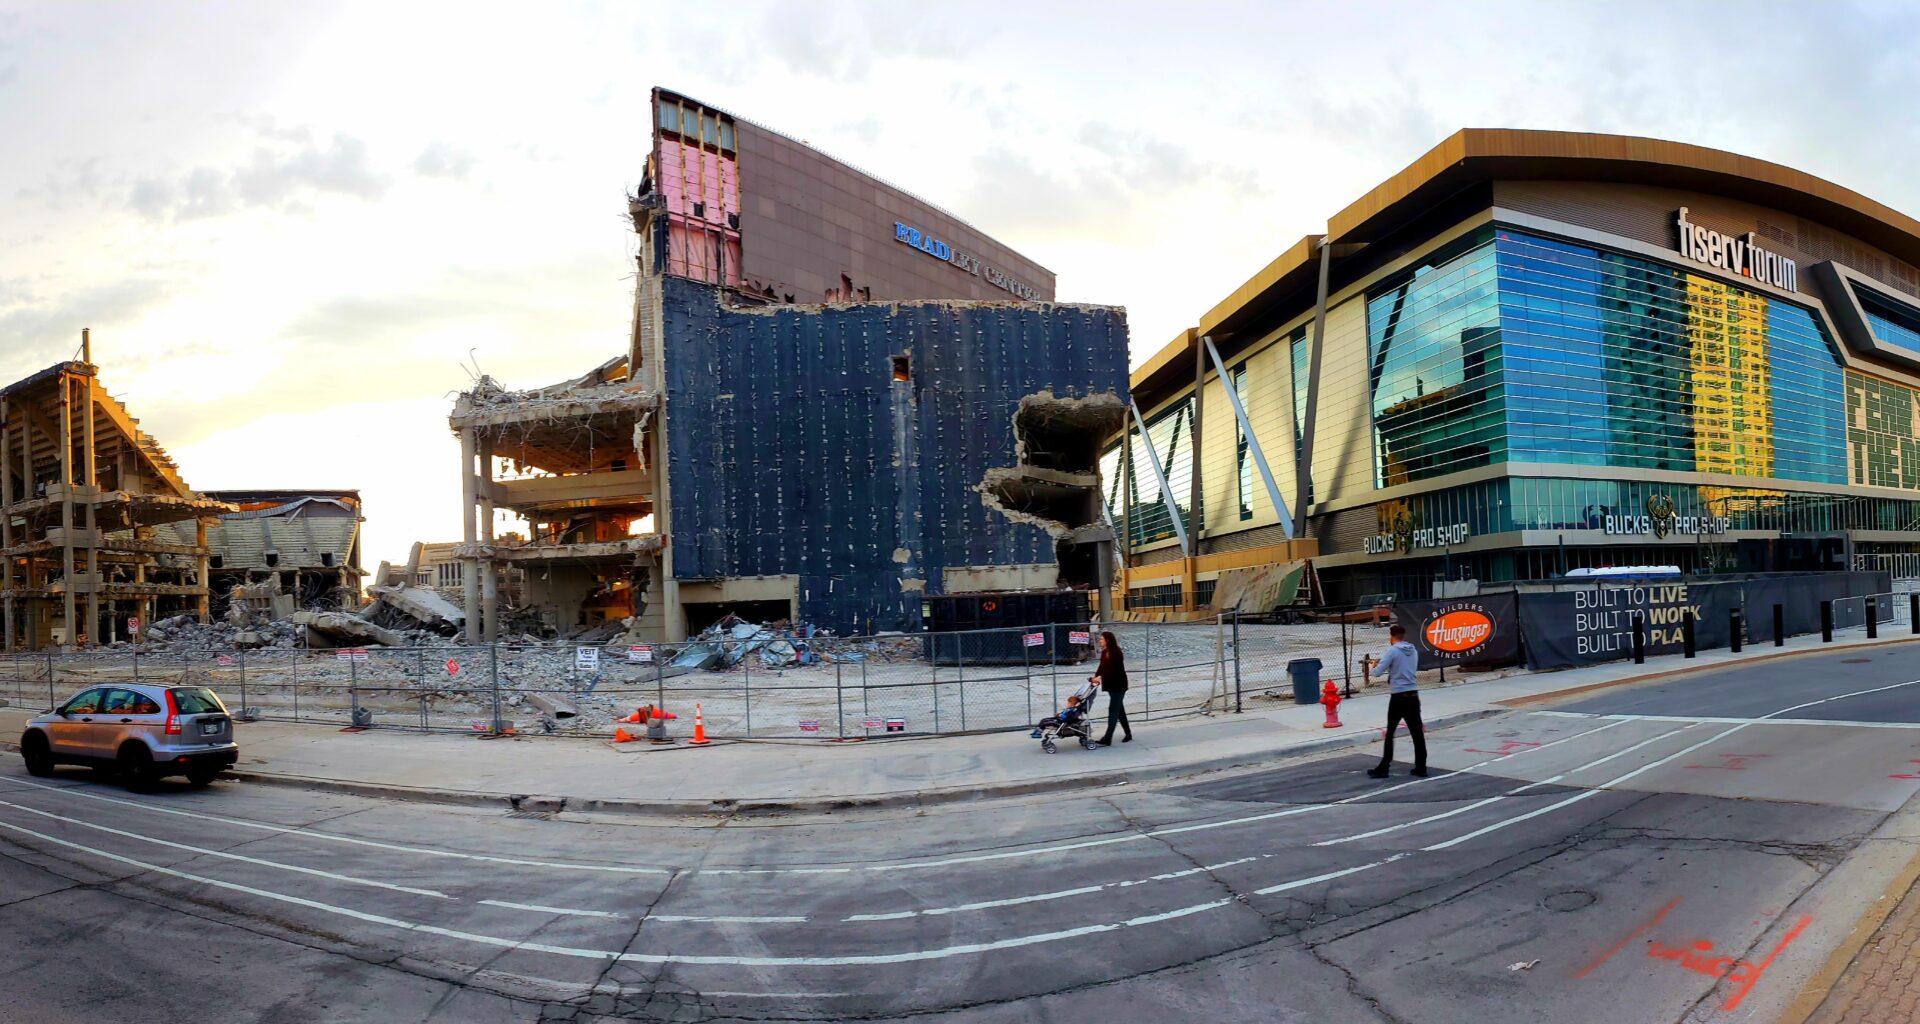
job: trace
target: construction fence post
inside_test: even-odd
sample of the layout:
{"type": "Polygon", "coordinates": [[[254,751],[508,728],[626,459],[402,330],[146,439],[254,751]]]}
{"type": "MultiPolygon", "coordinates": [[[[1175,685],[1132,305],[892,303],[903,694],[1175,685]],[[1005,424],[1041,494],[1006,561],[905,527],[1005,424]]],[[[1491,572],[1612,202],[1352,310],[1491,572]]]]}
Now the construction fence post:
{"type": "Polygon", "coordinates": [[[1152,631],[1153,623],[1149,620],[1146,625],[1146,637],[1143,647],[1144,651],[1142,675],[1142,717],[1143,721],[1151,718],[1151,671],[1152,631]]]}
{"type": "Polygon", "coordinates": [[[835,663],[836,721],[838,727],[837,734],[840,739],[845,740],[844,709],[844,691],[841,661],[836,658],[835,663]]]}
{"type": "Polygon", "coordinates": [[[57,699],[55,695],[55,661],[50,649],[47,658],[47,670],[49,705],[50,709],[58,705],[57,699]]]}
{"type": "Polygon", "coordinates": [[[246,651],[242,649],[236,652],[239,675],[239,683],[241,698],[241,709],[244,717],[249,707],[248,697],[246,667],[246,651]]]}
{"type": "Polygon", "coordinates": [[[358,678],[358,658],[349,661],[350,669],[350,684],[349,688],[350,702],[350,725],[357,726],[359,723],[360,711],[357,682],[358,678]]]}
{"type": "Polygon", "coordinates": [[[1237,609],[1233,614],[1232,636],[1234,681],[1235,693],[1235,714],[1243,713],[1243,705],[1241,671],[1241,661],[1239,623],[1240,614],[1237,609]]]}
{"type": "MultiPolygon", "coordinates": [[[[964,732],[966,728],[966,685],[964,671],[964,658],[957,667],[957,682],[960,717],[960,731],[964,732]]],[[[1020,640],[1023,652],[1023,662],[1027,659],[1024,632],[1020,640]]]]}
{"type": "Polygon", "coordinates": [[[498,648],[497,639],[489,643],[490,676],[492,715],[492,732],[497,735],[505,732],[501,708],[501,698],[499,680],[498,648]]]}
{"type": "Polygon", "coordinates": [[[653,645],[653,662],[655,666],[656,698],[656,707],[665,712],[664,689],[664,656],[666,652],[665,644],[653,645]]]}
{"type": "Polygon", "coordinates": [[[743,688],[744,722],[745,736],[750,738],[752,734],[751,705],[751,656],[743,644],[741,661],[743,669],[743,688]]]}
{"type": "Polygon", "coordinates": [[[289,654],[293,661],[292,680],[292,687],[293,719],[297,722],[299,718],[299,682],[300,666],[305,656],[305,647],[297,648],[289,654]]]}
{"type": "Polygon", "coordinates": [[[427,690],[424,671],[424,649],[416,647],[416,689],[418,709],[421,730],[426,733],[430,728],[428,707],[426,698],[427,690]]]}

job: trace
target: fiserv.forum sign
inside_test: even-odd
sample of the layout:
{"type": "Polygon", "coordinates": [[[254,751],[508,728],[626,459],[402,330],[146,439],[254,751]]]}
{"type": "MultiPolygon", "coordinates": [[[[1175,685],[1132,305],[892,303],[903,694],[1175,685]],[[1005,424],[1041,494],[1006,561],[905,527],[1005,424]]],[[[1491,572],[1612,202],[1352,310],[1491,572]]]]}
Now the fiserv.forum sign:
{"type": "Polygon", "coordinates": [[[978,258],[954,248],[948,243],[907,224],[895,222],[896,240],[986,280],[991,284],[1027,301],[1042,301],[1039,292],[1002,271],[985,264],[978,258]]]}
{"type": "Polygon", "coordinates": [[[1743,236],[1725,235],[1690,222],[1687,207],[1680,207],[1676,213],[1677,247],[1681,254],[1692,260],[1757,280],[1788,291],[1797,291],[1796,261],[1759,247],[1754,241],[1755,233],[1749,232],[1743,236]]]}

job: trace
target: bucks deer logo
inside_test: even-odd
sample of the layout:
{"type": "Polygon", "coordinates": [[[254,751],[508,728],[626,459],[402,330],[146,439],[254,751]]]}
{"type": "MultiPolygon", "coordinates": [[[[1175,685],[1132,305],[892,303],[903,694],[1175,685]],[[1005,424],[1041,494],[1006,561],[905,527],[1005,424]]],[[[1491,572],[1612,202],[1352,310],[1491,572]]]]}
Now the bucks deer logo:
{"type": "Polygon", "coordinates": [[[1645,509],[1650,521],[1651,531],[1656,539],[1664,539],[1674,528],[1676,516],[1676,504],[1669,495],[1650,495],[1645,501],[1645,509]]]}
{"type": "Polygon", "coordinates": [[[1392,523],[1392,533],[1395,539],[1396,550],[1404,553],[1411,550],[1414,527],[1413,519],[1408,512],[1402,510],[1397,513],[1392,523]]]}

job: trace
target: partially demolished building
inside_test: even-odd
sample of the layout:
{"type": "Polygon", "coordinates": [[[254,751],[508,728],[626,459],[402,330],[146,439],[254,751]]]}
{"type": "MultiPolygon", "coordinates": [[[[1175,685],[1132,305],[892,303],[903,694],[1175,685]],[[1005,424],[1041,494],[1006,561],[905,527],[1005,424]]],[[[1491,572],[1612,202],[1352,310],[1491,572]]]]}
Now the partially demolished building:
{"type": "MultiPolygon", "coordinates": [[[[221,490],[204,492],[206,497],[234,505],[236,510],[222,514],[207,534],[213,615],[224,615],[233,599],[254,603],[254,610],[285,618],[297,610],[355,610],[360,604],[362,579],[360,529],[364,519],[361,496],[357,490],[221,490]]],[[[174,523],[164,529],[179,537],[189,527],[174,523]]]]}
{"type": "Polygon", "coordinates": [[[186,613],[206,621],[210,604],[208,531],[235,506],[189,489],[172,460],[100,382],[91,358],[90,339],[83,339],[84,359],[56,364],[0,390],[0,609],[6,650],[86,646],[129,637],[129,622],[186,613]]]}
{"type": "Polygon", "coordinates": [[[486,377],[458,399],[449,423],[461,441],[463,493],[462,596],[470,640],[496,639],[509,612],[531,613],[557,634],[628,620],[634,638],[677,640],[729,612],[765,619],[801,618],[845,632],[920,629],[923,597],[946,593],[1077,588],[1105,596],[1112,563],[1112,530],[1102,514],[1097,459],[1100,440],[1118,431],[1127,410],[1127,329],[1122,309],[1053,303],[1054,275],[944,211],[781,134],[667,91],[653,92],[653,144],[645,177],[629,208],[640,245],[630,350],[577,379],[534,391],[507,391],[486,377]],[[503,604],[496,581],[501,564],[524,569],[523,607],[503,604]],[[531,528],[525,541],[493,537],[497,509],[524,516],[531,528]]]}

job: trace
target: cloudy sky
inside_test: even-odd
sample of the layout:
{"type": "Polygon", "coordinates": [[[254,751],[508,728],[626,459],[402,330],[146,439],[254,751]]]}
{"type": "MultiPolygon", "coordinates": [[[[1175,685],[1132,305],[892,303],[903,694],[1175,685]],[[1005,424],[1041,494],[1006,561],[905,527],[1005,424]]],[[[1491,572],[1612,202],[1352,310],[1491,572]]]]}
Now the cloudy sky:
{"type": "Polygon", "coordinates": [[[634,240],[622,199],[644,167],[648,88],[660,83],[780,129],[946,206],[1058,272],[1061,297],[1128,306],[1139,362],[1297,237],[1459,127],[1530,127],[1640,134],[1699,143],[1789,164],[1920,214],[1914,98],[1920,91],[1920,7],[1739,2],[1579,3],[874,3],[338,4],[0,3],[0,381],[71,356],[90,325],[106,383],[175,457],[193,487],[361,487],[367,500],[367,562],[401,558],[412,539],[456,539],[457,455],[444,415],[474,366],[514,387],[557,382],[625,349],[634,240]]]}

